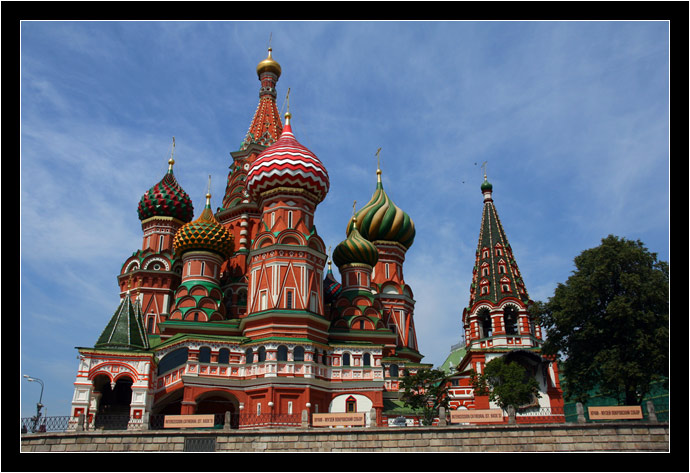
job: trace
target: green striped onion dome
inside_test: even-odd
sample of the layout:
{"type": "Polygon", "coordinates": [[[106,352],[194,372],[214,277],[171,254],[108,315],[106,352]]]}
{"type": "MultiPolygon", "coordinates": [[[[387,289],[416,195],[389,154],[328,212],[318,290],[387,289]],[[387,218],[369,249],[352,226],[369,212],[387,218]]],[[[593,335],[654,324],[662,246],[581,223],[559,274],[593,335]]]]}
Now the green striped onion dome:
{"type": "Polygon", "coordinates": [[[143,195],[138,205],[138,214],[140,221],[157,216],[174,217],[184,222],[188,222],[192,220],[194,212],[192,202],[189,196],[179,185],[172,171],[172,159],[168,171],[161,181],[156,184],[143,195]]]}
{"type": "Polygon", "coordinates": [[[335,247],[333,254],[333,261],[339,268],[347,264],[356,263],[363,263],[373,267],[378,260],[378,251],[374,245],[362,236],[358,230],[356,225],[353,225],[346,239],[335,247]]]}
{"type": "MultiPolygon", "coordinates": [[[[407,249],[412,245],[416,233],[414,223],[409,215],[396,206],[384,191],[379,173],[379,178],[376,189],[370,201],[355,214],[356,223],[362,236],[370,241],[390,241],[399,243],[407,249]]],[[[352,220],[348,225],[348,233],[353,225],[352,220]]]]}
{"type": "Polygon", "coordinates": [[[182,226],[175,235],[173,242],[174,250],[180,255],[187,251],[196,250],[212,251],[226,258],[230,257],[234,251],[234,240],[232,235],[216,220],[210,207],[209,196],[207,196],[207,201],[206,206],[198,219],[182,226]]]}

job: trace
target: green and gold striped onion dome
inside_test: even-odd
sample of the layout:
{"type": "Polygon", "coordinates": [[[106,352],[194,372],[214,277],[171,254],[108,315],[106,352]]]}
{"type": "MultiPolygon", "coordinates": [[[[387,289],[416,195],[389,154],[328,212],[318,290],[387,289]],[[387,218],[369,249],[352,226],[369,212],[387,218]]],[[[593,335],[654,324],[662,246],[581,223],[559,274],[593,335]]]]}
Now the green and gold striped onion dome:
{"type": "Polygon", "coordinates": [[[143,195],[138,205],[138,216],[141,221],[158,216],[173,217],[184,222],[190,222],[194,216],[194,211],[191,199],[185,191],[179,185],[172,171],[172,165],[169,170],[160,182],[156,184],[143,195]]]}
{"type": "MultiPolygon", "coordinates": [[[[379,181],[375,192],[369,202],[355,214],[356,225],[363,237],[370,241],[390,241],[400,243],[408,250],[413,243],[416,233],[414,223],[407,213],[403,211],[393,203],[384,190],[381,182],[379,181]]],[[[353,226],[352,219],[348,225],[348,233],[353,226]]]]}
{"type": "Polygon", "coordinates": [[[176,234],[173,241],[173,245],[176,253],[180,255],[191,250],[199,250],[215,252],[225,258],[229,258],[234,253],[234,241],[233,237],[215,218],[209,205],[207,204],[199,218],[182,226],[176,234]]]}
{"type": "Polygon", "coordinates": [[[346,264],[358,263],[362,263],[373,267],[378,260],[378,250],[373,244],[361,235],[356,226],[352,226],[347,238],[336,246],[333,252],[333,261],[339,269],[346,264]]]}

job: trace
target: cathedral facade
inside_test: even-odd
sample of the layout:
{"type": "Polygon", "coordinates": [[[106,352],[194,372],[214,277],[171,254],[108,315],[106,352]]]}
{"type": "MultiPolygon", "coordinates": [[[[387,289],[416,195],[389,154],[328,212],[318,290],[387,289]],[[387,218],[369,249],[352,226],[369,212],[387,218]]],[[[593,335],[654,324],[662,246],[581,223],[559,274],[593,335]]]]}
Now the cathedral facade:
{"type": "Polygon", "coordinates": [[[289,111],[281,121],[276,104],[276,86],[282,71],[269,48],[268,57],[258,64],[259,103],[241,147],[232,153],[225,193],[214,213],[210,190],[199,217],[195,219],[193,203],[174,175],[174,160],[171,155],[165,175],[142,196],[137,210],[142,230],[142,246],[123,262],[118,280],[121,302],[93,347],[78,347],[80,361],[74,387],[71,416],[83,414],[93,423],[109,414],[140,420],[160,415],[231,414],[234,428],[261,420],[262,426],[297,422],[304,410],[310,413],[365,412],[368,424],[373,409],[379,424],[399,396],[398,383],[402,375],[426,368],[416,342],[413,291],[403,278],[404,256],[414,242],[414,222],[387,195],[378,169],[371,200],[343,224],[345,239],[333,249],[332,259],[314,224],[315,210],[329,192],[329,175],[321,160],[295,137],[289,111]],[[333,263],[340,273],[340,283],[333,274],[333,263]]]}

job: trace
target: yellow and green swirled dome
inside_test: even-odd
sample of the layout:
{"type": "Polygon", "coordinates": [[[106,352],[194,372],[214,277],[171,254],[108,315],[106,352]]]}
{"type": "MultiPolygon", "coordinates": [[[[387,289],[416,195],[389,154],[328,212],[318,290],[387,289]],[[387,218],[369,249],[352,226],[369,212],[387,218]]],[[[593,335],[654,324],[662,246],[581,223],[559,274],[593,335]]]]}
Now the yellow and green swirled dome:
{"type": "MultiPolygon", "coordinates": [[[[384,190],[379,176],[376,189],[370,201],[355,214],[356,225],[363,237],[370,241],[389,241],[398,243],[409,249],[413,242],[416,234],[414,223],[407,213],[403,211],[393,203],[384,190]]],[[[353,226],[352,219],[347,228],[348,233],[353,226]]]]}
{"type": "Polygon", "coordinates": [[[233,237],[215,218],[208,202],[199,218],[182,226],[175,235],[173,242],[174,249],[177,253],[181,254],[187,251],[194,250],[212,251],[226,258],[230,257],[233,253],[234,249],[234,241],[233,237]]]}
{"type": "Polygon", "coordinates": [[[339,268],[347,264],[358,263],[366,264],[373,267],[378,260],[378,250],[373,244],[362,236],[358,230],[356,225],[352,225],[347,238],[335,247],[333,254],[333,261],[339,268]]]}

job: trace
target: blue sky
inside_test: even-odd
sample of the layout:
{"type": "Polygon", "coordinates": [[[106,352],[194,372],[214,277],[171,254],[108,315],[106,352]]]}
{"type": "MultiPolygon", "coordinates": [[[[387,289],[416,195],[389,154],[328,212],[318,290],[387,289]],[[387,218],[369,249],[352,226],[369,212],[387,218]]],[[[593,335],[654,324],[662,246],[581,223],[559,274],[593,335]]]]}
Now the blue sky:
{"type": "MultiPolygon", "coordinates": [[[[573,270],[573,258],[609,234],[642,241],[663,260],[669,261],[669,24],[661,21],[429,22],[183,22],[74,22],[48,21],[21,24],[21,371],[44,380],[47,415],[69,415],[77,364],[77,346],[92,346],[120,302],[116,278],[125,259],[142,246],[142,233],[136,210],[141,195],[164,176],[175,136],[175,176],[194,202],[197,217],[203,207],[209,173],[212,177],[212,207],[220,206],[231,158],[245,136],[258,102],[257,63],[265,58],[269,39],[283,72],[277,87],[281,112],[288,86],[295,138],[314,152],[328,168],[331,190],[317,210],[315,224],[327,246],[342,242],[354,199],[360,209],[374,193],[377,150],[380,146],[384,186],[391,199],[414,219],[418,236],[407,254],[404,272],[416,299],[415,320],[423,361],[439,366],[462,336],[461,313],[467,303],[482,210],[481,165],[486,160],[488,177],[494,188],[494,200],[532,300],[547,300],[573,270]]],[[[21,379],[21,417],[33,415],[41,386],[21,379]]]]}

